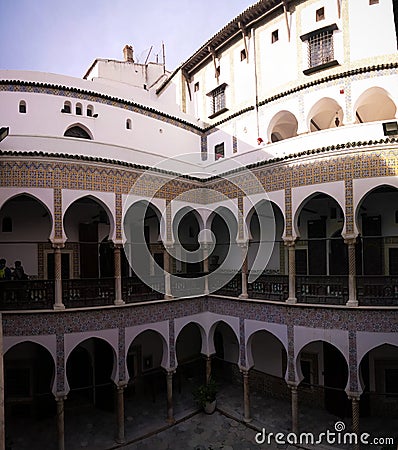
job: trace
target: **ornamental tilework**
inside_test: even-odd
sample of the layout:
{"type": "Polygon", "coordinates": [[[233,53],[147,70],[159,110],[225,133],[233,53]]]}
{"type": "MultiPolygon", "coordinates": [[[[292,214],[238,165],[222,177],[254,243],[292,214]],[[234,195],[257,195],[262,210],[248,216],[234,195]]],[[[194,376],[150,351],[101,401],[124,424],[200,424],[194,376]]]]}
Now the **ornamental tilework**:
{"type": "Polygon", "coordinates": [[[127,380],[128,376],[126,373],[125,366],[125,328],[121,326],[119,326],[118,333],[118,345],[119,377],[119,382],[123,382],[127,380]]]}
{"type": "Polygon", "coordinates": [[[354,231],[354,218],[353,195],[353,184],[352,180],[346,180],[345,183],[345,211],[346,229],[346,233],[351,235],[354,231]]]}
{"type": "Polygon", "coordinates": [[[175,368],[176,357],[175,340],[175,324],[174,319],[170,319],[169,322],[169,350],[170,366],[171,368],[175,368]]]}
{"type": "Polygon", "coordinates": [[[116,239],[121,241],[122,237],[122,198],[121,194],[117,193],[115,195],[115,204],[116,224],[116,239]]]}
{"type": "Polygon", "coordinates": [[[55,188],[54,191],[54,232],[55,230],[54,237],[56,239],[62,239],[63,235],[62,234],[63,230],[62,217],[62,190],[59,188],[55,188]]]}

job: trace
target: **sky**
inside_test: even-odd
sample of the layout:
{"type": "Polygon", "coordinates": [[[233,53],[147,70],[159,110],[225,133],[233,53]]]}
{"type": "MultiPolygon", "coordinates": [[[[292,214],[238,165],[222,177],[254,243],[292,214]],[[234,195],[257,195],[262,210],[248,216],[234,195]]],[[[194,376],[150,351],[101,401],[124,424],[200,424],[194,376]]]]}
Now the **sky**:
{"type": "Polygon", "coordinates": [[[136,61],[144,63],[149,51],[153,46],[149,60],[154,61],[157,53],[161,62],[162,40],[165,47],[166,68],[171,71],[175,69],[210,38],[230,21],[257,0],[155,0],[149,1],[137,0],[1,0],[0,23],[0,69],[30,70],[63,74],[78,77],[82,77],[96,57],[123,60],[122,50],[126,43],[133,46],[136,61]]]}

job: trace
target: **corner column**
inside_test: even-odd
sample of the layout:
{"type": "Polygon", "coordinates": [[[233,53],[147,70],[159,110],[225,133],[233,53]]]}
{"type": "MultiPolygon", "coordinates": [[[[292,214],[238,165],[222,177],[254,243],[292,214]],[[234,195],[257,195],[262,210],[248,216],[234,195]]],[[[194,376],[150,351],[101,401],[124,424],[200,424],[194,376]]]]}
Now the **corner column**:
{"type": "Polygon", "coordinates": [[[168,371],[166,372],[167,392],[167,422],[170,424],[174,424],[175,422],[173,404],[173,377],[174,371],[168,371]]]}
{"type": "Polygon", "coordinates": [[[348,246],[348,280],[349,298],[345,306],[354,307],[358,306],[356,283],[356,236],[344,236],[344,241],[348,246]]]}
{"type": "Polygon", "coordinates": [[[53,310],[64,310],[65,308],[62,297],[62,259],[61,250],[65,245],[62,243],[54,243],[52,245],[54,249],[54,303],[53,310]]]}
{"type": "Polygon", "coordinates": [[[289,289],[288,298],[286,301],[286,303],[294,304],[297,303],[296,292],[296,280],[295,247],[295,237],[284,238],[284,243],[288,250],[288,287],[289,289]]]}
{"type": "Polygon", "coordinates": [[[360,437],[359,416],[359,406],[360,396],[359,392],[358,394],[351,393],[348,397],[351,401],[352,407],[352,432],[355,433],[356,437],[356,444],[354,444],[353,449],[355,450],[359,450],[360,448],[359,437],[360,437]]]}
{"type": "Polygon", "coordinates": [[[248,271],[248,262],[247,258],[248,248],[248,242],[244,242],[239,244],[241,248],[242,254],[242,268],[241,272],[242,282],[242,291],[240,295],[239,294],[239,298],[246,299],[248,298],[248,285],[247,281],[248,271]]]}
{"type": "Polygon", "coordinates": [[[125,434],[124,399],[124,391],[126,386],[123,384],[119,384],[121,385],[116,385],[116,403],[117,407],[116,414],[116,421],[117,427],[116,442],[120,444],[125,443],[125,434]]]}
{"type": "Polygon", "coordinates": [[[58,447],[57,445],[58,450],[65,450],[65,427],[64,422],[65,424],[64,415],[64,400],[66,400],[66,396],[62,395],[59,395],[55,397],[56,402],[57,416],[57,435],[58,447]]]}
{"type": "Polygon", "coordinates": [[[247,369],[241,369],[241,370],[243,377],[243,384],[244,406],[244,415],[243,419],[245,423],[251,422],[250,403],[250,398],[249,377],[249,370],[247,369]]]}
{"type": "Polygon", "coordinates": [[[292,431],[293,433],[298,434],[299,425],[298,424],[298,386],[291,384],[289,386],[291,393],[291,413],[292,431]]]}
{"type": "Polygon", "coordinates": [[[121,244],[115,243],[114,246],[114,270],[115,292],[115,296],[114,305],[121,305],[125,303],[122,298],[122,291],[121,268],[121,244]]]}

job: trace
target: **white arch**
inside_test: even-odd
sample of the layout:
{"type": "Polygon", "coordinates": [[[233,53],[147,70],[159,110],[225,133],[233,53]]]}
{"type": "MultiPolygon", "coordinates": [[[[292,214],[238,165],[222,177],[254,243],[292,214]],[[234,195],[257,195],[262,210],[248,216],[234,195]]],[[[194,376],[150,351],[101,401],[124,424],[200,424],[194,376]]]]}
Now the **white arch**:
{"type": "Polygon", "coordinates": [[[65,334],[64,337],[64,368],[65,380],[64,385],[66,394],[69,392],[70,388],[66,373],[67,364],[69,357],[74,349],[79,345],[92,338],[97,338],[102,340],[109,344],[113,351],[113,366],[111,378],[117,384],[119,375],[118,359],[119,361],[118,352],[118,329],[109,329],[107,330],[103,330],[82,332],[65,334]]]}
{"type": "Polygon", "coordinates": [[[363,123],[374,121],[394,119],[396,115],[397,109],[396,105],[390,93],[384,88],[378,86],[374,86],[367,89],[358,96],[354,103],[353,110],[354,114],[359,114],[360,119],[356,115],[356,123],[358,123],[362,120],[363,123]]]}
{"type": "Polygon", "coordinates": [[[267,134],[268,142],[272,142],[272,134],[276,128],[276,132],[282,132],[281,137],[283,139],[287,139],[291,137],[297,136],[298,122],[297,118],[291,111],[287,110],[283,110],[276,113],[271,119],[268,126],[267,130],[267,134]]]}
{"type": "Polygon", "coordinates": [[[63,237],[66,241],[67,237],[64,228],[64,223],[65,215],[70,206],[78,200],[84,198],[89,198],[103,207],[107,214],[110,222],[110,227],[109,238],[115,241],[116,235],[116,217],[115,194],[111,192],[84,191],[72,190],[62,190],[62,227],[63,237]]]}
{"type": "Polygon", "coordinates": [[[207,334],[207,340],[208,356],[215,353],[214,340],[214,334],[218,324],[223,323],[227,325],[231,329],[235,336],[239,345],[240,341],[239,332],[239,319],[232,317],[228,316],[224,316],[212,313],[211,319],[212,323],[209,328],[207,334]]]}

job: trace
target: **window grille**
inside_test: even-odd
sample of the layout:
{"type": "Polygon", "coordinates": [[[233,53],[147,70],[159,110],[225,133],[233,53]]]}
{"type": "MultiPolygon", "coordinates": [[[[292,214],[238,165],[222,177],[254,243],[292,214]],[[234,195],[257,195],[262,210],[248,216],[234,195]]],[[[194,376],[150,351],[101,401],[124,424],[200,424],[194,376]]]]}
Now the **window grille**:
{"type": "Polygon", "coordinates": [[[212,113],[214,114],[223,109],[226,107],[225,98],[225,86],[215,89],[212,93],[212,113]]]}
{"type": "Polygon", "coordinates": [[[325,31],[308,38],[308,61],[309,69],[329,62],[334,60],[333,31],[325,31]]]}

